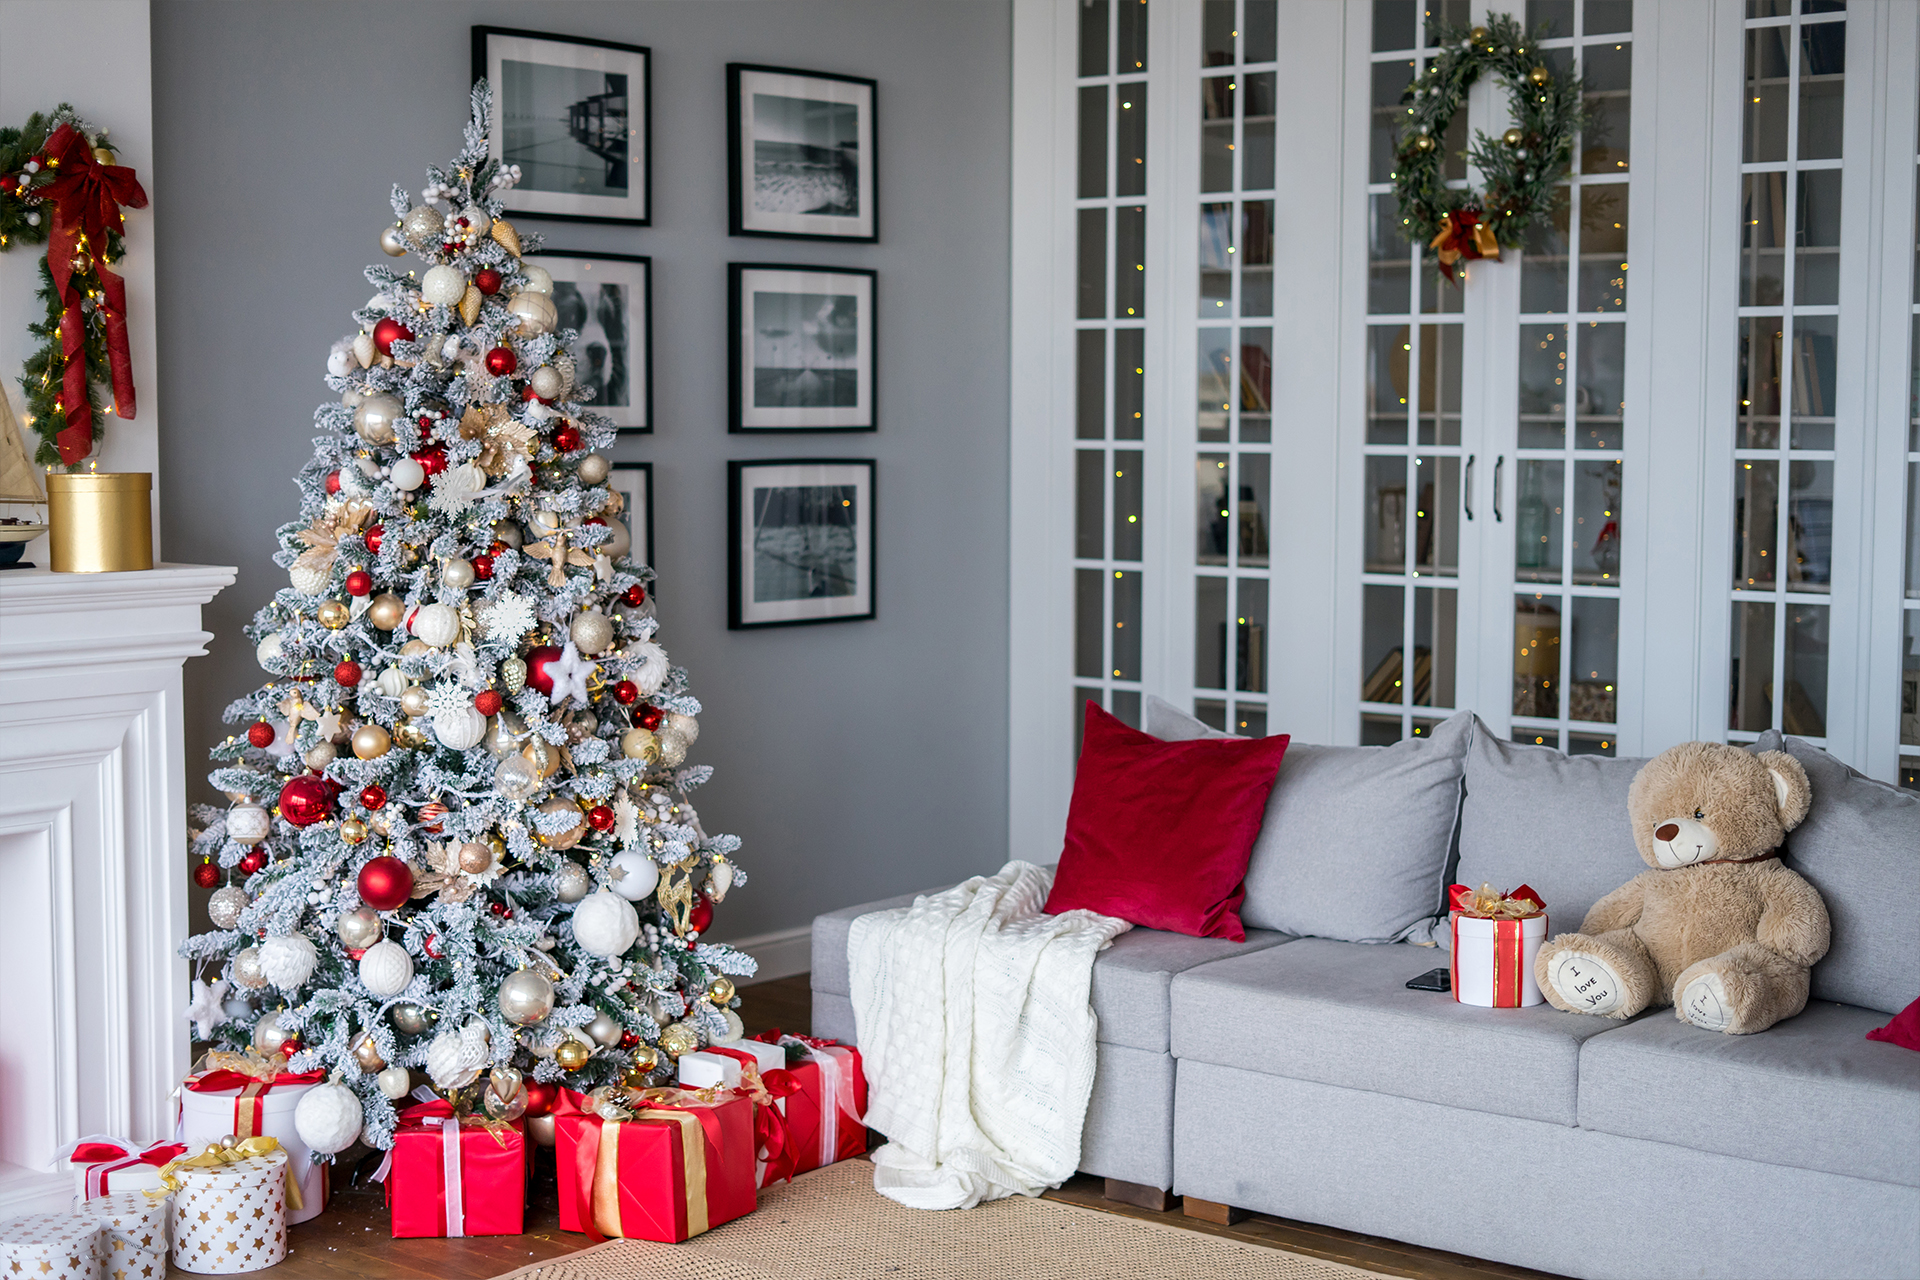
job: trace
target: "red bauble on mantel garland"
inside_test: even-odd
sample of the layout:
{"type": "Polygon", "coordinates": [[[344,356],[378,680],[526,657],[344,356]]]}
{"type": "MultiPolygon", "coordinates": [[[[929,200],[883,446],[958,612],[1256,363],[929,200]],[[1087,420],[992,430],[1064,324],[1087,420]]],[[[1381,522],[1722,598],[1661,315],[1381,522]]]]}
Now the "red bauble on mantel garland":
{"type": "Polygon", "coordinates": [[[371,860],[362,867],[357,877],[357,888],[360,896],[367,905],[382,911],[395,909],[405,903],[411,895],[414,883],[413,874],[404,861],[389,854],[371,860]]]}

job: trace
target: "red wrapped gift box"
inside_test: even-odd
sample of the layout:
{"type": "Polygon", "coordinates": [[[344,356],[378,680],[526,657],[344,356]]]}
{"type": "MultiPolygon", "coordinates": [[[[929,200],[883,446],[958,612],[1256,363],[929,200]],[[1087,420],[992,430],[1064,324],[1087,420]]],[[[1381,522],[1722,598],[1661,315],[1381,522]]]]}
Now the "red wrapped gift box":
{"type": "Polygon", "coordinates": [[[798,1089],[782,1101],[787,1123],[786,1139],[793,1153],[793,1173],[801,1173],[866,1153],[867,1134],[864,1122],[868,1091],[860,1051],[832,1040],[782,1035],[777,1029],[754,1037],[767,1043],[799,1042],[807,1056],[788,1068],[798,1089]]]}
{"type": "Polygon", "coordinates": [[[761,1054],[729,1044],[710,1045],[704,1052],[730,1057],[740,1062],[742,1074],[741,1091],[753,1099],[756,1149],[756,1185],[763,1189],[792,1178],[796,1171],[797,1154],[791,1139],[786,1112],[786,1100],[801,1089],[791,1070],[770,1065],[773,1060],[785,1061],[784,1053],[776,1046],[755,1042],[738,1042],[755,1044],[761,1054]]]}
{"type": "Polygon", "coordinates": [[[449,1103],[437,1100],[403,1109],[384,1171],[393,1238],[518,1235],[524,1232],[526,1145],[521,1126],[470,1116],[457,1119],[449,1103]]]}
{"type": "Polygon", "coordinates": [[[601,1090],[592,1098],[564,1089],[554,1109],[561,1230],[586,1232],[591,1238],[625,1237],[677,1243],[752,1212],[756,1206],[754,1103],[738,1090],[716,1095],[671,1089],[638,1091],[601,1090]],[[607,1105],[625,1118],[606,1118],[595,1112],[607,1105]]]}

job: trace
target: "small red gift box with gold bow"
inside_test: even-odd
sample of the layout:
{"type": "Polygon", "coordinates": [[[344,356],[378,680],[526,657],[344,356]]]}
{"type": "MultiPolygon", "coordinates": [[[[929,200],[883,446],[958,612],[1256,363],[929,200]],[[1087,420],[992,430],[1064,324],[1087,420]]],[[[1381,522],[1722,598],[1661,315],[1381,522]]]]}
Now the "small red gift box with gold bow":
{"type": "Polygon", "coordinates": [[[586,1095],[563,1089],[554,1109],[561,1229],[584,1232],[596,1240],[617,1236],[678,1243],[753,1211],[757,1204],[754,1102],[744,1091],[628,1090],[605,1086],[586,1095]]]}

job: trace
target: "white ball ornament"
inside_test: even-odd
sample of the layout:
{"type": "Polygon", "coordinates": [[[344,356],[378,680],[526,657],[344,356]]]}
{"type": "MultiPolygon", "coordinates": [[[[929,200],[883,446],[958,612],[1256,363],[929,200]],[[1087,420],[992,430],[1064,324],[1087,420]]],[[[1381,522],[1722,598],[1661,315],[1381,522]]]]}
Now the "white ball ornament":
{"type": "Polygon", "coordinates": [[[231,965],[231,975],[234,982],[244,988],[257,990],[267,985],[267,979],[261,970],[259,949],[250,945],[234,955],[231,965]]]}
{"type": "Polygon", "coordinates": [[[391,940],[382,940],[366,950],[359,961],[359,976],[362,983],[373,996],[384,999],[397,995],[409,985],[414,975],[414,967],[411,957],[404,947],[391,940]]]}
{"type": "Polygon", "coordinates": [[[274,671],[274,666],[284,653],[284,639],[279,632],[272,632],[263,637],[256,648],[256,657],[259,665],[270,672],[274,671]]]}
{"type": "Polygon", "coordinates": [[[583,484],[596,485],[603,483],[610,476],[611,464],[607,458],[598,454],[589,454],[576,464],[576,475],[583,484]]]}
{"type": "Polygon", "coordinates": [[[446,586],[455,590],[464,590],[471,587],[476,579],[476,573],[470,561],[462,558],[456,558],[447,562],[442,571],[442,581],[446,586]]]}
{"type": "Polygon", "coordinates": [[[605,959],[620,955],[630,948],[639,936],[639,920],[634,907],[626,899],[606,890],[602,890],[587,897],[576,906],[573,915],[573,925],[576,937],[582,948],[605,959]]]}
{"type": "Polygon", "coordinates": [[[289,580],[294,589],[304,595],[317,596],[325,590],[330,578],[330,571],[326,568],[305,564],[296,563],[289,568],[289,580]]]}
{"type": "Polygon", "coordinates": [[[533,371],[529,379],[529,384],[535,394],[543,399],[550,400],[556,399],[564,389],[564,382],[559,372],[550,366],[541,366],[533,371]]]}
{"type": "Polygon", "coordinates": [[[316,1153],[333,1154],[345,1150],[359,1137],[363,1122],[362,1104],[352,1089],[342,1084],[329,1082],[316,1085],[304,1094],[295,1107],[294,1126],[300,1140],[316,1153]]]}
{"type": "Polygon", "coordinates": [[[457,268],[444,264],[430,268],[423,276],[421,282],[421,296],[428,304],[434,306],[450,306],[458,303],[465,294],[468,278],[457,268]]]}
{"type": "Polygon", "coordinates": [[[615,856],[609,863],[609,888],[620,897],[630,901],[641,901],[653,894],[659,882],[659,868],[651,858],[636,850],[627,850],[615,856]]]}
{"type": "Polygon", "coordinates": [[[615,560],[625,557],[632,551],[632,535],[628,517],[623,515],[609,519],[607,526],[611,536],[597,549],[615,560]]]}
{"type": "Polygon", "coordinates": [[[429,1047],[426,1064],[427,1073],[435,1086],[443,1091],[463,1087],[477,1079],[481,1068],[489,1059],[489,1031],[485,1021],[476,1017],[458,1030],[445,1031],[436,1037],[429,1047]]]}
{"type": "Polygon", "coordinates": [[[551,295],[553,288],[553,281],[551,275],[544,267],[524,262],[521,269],[526,280],[521,291],[539,294],[551,295]]]}
{"type": "Polygon", "coordinates": [[[454,750],[464,751],[480,743],[486,732],[487,720],[475,707],[468,705],[433,714],[433,728],[436,739],[444,746],[454,750]]]}
{"type": "Polygon", "coordinates": [[[317,963],[317,952],[313,943],[302,933],[270,937],[260,944],[261,971],[270,983],[284,991],[295,991],[310,977],[317,963]]]}
{"type": "Polygon", "coordinates": [[[283,1026],[280,1013],[267,1013],[256,1022],[252,1038],[253,1047],[262,1053],[270,1055],[279,1052],[296,1033],[290,1028],[283,1026]]]}
{"type": "Polygon", "coordinates": [[[410,457],[398,459],[392,466],[388,477],[396,489],[405,492],[412,492],[418,489],[425,483],[426,475],[423,465],[410,457]]]}
{"type": "Polygon", "coordinates": [[[451,644],[458,638],[460,630],[460,617],[452,607],[434,602],[415,611],[407,621],[408,630],[418,639],[434,648],[442,648],[451,644]]]}
{"type": "Polygon", "coordinates": [[[410,1093],[412,1087],[410,1071],[405,1067],[389,1066],[378,1073],[375,1079],[376,1086],[384,1097],[396,1101],[405,1097],[410,1093]]]}
{"type": "Polygon", "coordinates": [[[225,822],[228,836],[241,844],[251,846],[260,843],[271,832],[271,817],[263,806],[251,804],[235,806],[227,812],[225,822]]]}
{"type": "Polygon", "coordinates": [[[557,321],[557,312],[551,297],[547,294],[524,290],[513,295],[508,304],[508,311],[518,319],[520,336],[538,336],[551,332],[557,321]]]}

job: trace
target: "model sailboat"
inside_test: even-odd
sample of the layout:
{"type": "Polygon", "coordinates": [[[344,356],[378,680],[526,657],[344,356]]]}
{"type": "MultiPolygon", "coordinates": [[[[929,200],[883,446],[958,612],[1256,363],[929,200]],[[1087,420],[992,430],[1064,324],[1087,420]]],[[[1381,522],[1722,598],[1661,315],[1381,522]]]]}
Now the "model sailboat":
{"type": "Polygon", "coordinates": [[[46,501],[38,471],[33,462],[8,396],[0,389],[0,509],[7,509],[0,516],[0,568],[27,567],[19,562],[28,542],[46,532],[48,527],[41,517],[46,501]],[[13,508],[22,506],[32,509],[24,517],[13,508]]]}

